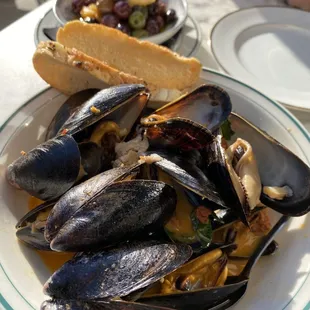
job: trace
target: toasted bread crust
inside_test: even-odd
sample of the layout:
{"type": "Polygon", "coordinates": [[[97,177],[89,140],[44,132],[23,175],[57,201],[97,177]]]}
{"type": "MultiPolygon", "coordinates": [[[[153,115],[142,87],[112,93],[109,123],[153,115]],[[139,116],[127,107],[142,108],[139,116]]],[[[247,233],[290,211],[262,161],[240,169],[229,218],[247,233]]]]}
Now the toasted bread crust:
{"type": "Polygon", "coordinates": [[[96,24],[89,24],[78,21],[73,21],[68,23],[62,28],[59,29],[57,35],[57,41],[67,47],[74,48],[94,58],[104,62],[108,65],[118,70],[143,79],[149,85],[156,85],[156,88],[176,89],[182,91],[189,88],[198,81],[202,67],[200,62],[194,58],[186,58],[178,55],[167,48],[145,41],[141,41],[127,35],[115,29],[96,24]]]}
{"type": "Polygon", "coordinates": [[[91,87],[102,88],[108,85],[131,84],[145,84],[145,82],[141,79],[126,73],[117,70],[73,48],[67,48],[56,42],[49,41],[47,42],[41,42],[38,46],[33,58],[33,65],[38,74],[49,84],[53,87],[66,94],[70,95],[80,90],[86,89],[91,87]]]}

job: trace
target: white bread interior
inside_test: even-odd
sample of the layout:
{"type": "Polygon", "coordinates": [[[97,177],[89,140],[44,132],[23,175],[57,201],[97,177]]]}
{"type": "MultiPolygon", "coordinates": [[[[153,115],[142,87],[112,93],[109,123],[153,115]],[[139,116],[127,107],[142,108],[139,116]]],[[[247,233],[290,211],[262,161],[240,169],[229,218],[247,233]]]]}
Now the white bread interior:
{"type": "Polygon", "coordinates": [[[145,81],[148,85],[156,85],[156,89],[171,89],[181,91],[188,89],[197,82],[198,82],[202,66],[200,62],[194,58],[186,58],[178,55],[167,48],[145,41],[141,41],[125,34],[120,31],[98,24],[89,24],[78,21],[72,21],[67,23],[64,27],[59,29],[57,35],[57,41],[67,47],[76,49],[92,57],[101,61],[118,70],[140,78],[145,81]]]}

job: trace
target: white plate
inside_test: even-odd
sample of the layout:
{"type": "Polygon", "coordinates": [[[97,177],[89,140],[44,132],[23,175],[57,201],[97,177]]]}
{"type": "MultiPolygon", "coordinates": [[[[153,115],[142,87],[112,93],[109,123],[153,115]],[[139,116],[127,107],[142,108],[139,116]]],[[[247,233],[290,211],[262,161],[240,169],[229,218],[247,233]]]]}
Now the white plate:
{"type": "MultiPolygon", "coordinates": [[[[14,227],[17,221],[27,210],[27,196],[24,192],[13,189],[5,180],[5,170],[8,164],[20,155],[21,150],[27,151],[41,142],[44,136],[44,131],[55,113],[67,97],[52,89],[43,92],[22,106],[4,125],[1,130],[0,141],[0,267],[0,303],[5,310],[18,310],[39,309],[41,302],[47,297],[42,294],[42,286],[50,274],[35,252],[17,242],[14,227]]],[[[289,224],[276,238],[280,245],[280,249],[275,256],[262,258],[254,268],[246,296],[233,309],[270,310],[294,309],[301,310],[308,301],[309,293],[302,297],[294,297],[302,287],[310,272],[309,247],[310,216],[291,220],[289,224]]],[[[201,77],[201,82],[217,84],[227,90],[231,97],[234,110],[273,136],[301,157],[306,162],[310,164],[309,137],[306,131],[298,121],[284,108],[253,89],[229,77],[209,70],[204,70],[201,77]]],[[[310,286],[302,288],[309,292],[310,286]]]]}
{"type": "MultiPolygon", "coordinates": [[[[176,22],[169,26],[161,33],[155,35],[149,36],[143,40],[149,41],[157,44],[161,44],[165,42],[171,38],[181,29],[185,22],[188,14],[188,7],[187,0],[163,0],[166,4],[168,9],[174,9],[178,18],[176,22]]],[[[55,3],[53,9],[55,15],[57,19],[61,25],[65,25],[70,20],[76,19],[76,15],[72,11],[72,0],[55,0],[55,3]]]]}
{"type": "MultiPolygon", "coordinates": [[[[183,56],[188,57],[193,57],[197,52],[202,42],[202,37],[200,27],[197,21],[189,14],[182,28],[172,37],[167,41],[161,44],[165,46],[183,56]]],[[[41,19],[38,23],[35,30],[34,37],[35,45],[42,41],[49,41],[50,39],[44,34],[43,29],[46,28],[56,28],[61,27],[54,14],[52,8],[46,12],[46,13],[41,19]]]]}
{"type": "Polygon", "coordinates": [[[290,106],[301,109],[310,109],[310,13],[296,9],[283,7],[259,7],[240,10],[225,16],[214,26],[211,37],[212,50],[217,60],[226,72],[235,77],[258,89],[272,98],[290,106]]]}

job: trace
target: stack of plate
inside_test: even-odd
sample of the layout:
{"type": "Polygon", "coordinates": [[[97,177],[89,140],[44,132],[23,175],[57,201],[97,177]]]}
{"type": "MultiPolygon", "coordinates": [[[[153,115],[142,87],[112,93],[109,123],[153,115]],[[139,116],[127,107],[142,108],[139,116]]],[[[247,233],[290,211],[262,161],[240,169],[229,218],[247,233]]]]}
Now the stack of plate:
{"type": "Polygon", "coordinates": [[[227,73],[259,90],[274,99],[294,109],[310,110],[310,13],[296,9],[284,7],[257,7],[237,11],[224,17],[214,26],[211,36],[212,51],[218,63],[227,73]]]}

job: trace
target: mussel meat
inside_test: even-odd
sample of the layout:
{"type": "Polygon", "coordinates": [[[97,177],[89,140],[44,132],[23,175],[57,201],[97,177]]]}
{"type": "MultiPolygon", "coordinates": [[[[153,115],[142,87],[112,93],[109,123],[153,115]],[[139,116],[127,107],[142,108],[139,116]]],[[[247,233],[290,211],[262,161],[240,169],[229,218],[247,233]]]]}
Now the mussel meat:
{"type": "Polygon", "coordinates": [[[235,113],[231,113],[229,120],[233,130],[237,136],[249,142],[253,149],[257,161],[258,169],[263,188],[260,197],[260,201],[265,205],[273,209],[282,214],[292,216],[300,216],[309,212],[310,208],[310,168],[298,157],[277,141],[245,119],[235,113]],[[285,194],[277,198],[268,196],[268,190],[264,191],[265,187],[281,188],[286,187],[285,194]]]}

